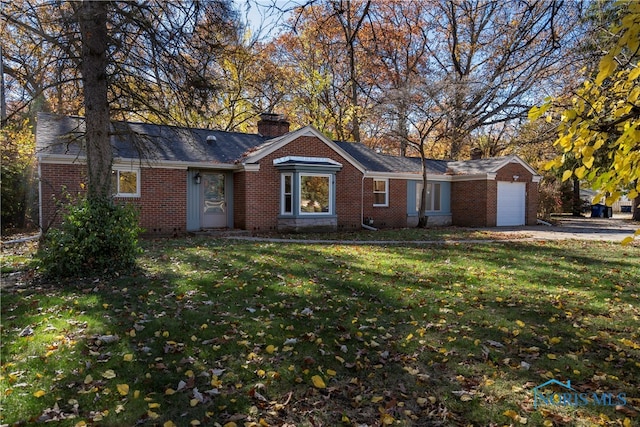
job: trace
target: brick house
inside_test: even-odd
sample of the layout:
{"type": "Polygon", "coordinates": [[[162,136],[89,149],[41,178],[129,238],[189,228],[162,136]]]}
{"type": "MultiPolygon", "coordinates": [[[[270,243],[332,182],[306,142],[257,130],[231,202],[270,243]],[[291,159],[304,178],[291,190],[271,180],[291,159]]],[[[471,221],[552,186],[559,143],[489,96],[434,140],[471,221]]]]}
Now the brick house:
{"type": "MultiPolygon", "coordinates": [[[[247,134],[134,123],[113,123],[112,143],[114,156],[112,179],[115,200],[139,205],[141,226],[151,235],[179,234],[210,228],[233,228],[254,231],[290,230],[354,230],[365,226],[397,228],[415,226],[418,221],[418,205],[422,187],[420,159],[379,154],[362,144],[332,141],[311,126],[289,131],[289,123],[277,115],[263,114],[258,125],[259,134],[247,134]]],[[[428,190],[427,211],[428,225],[455,225],[476,227],[535,224],[538,200],[538,184],[540,177],[533,168],[517,156],[462,161],[427,160],[428,190]]],[[[84,192],[86,177],[84,155],[79,143],[84,125],[83,118],[39,114],[36,133],[37,155],[40,184],[40,215],[42,228],[46,228],[60,220],[56,200],[84,192]]]]}

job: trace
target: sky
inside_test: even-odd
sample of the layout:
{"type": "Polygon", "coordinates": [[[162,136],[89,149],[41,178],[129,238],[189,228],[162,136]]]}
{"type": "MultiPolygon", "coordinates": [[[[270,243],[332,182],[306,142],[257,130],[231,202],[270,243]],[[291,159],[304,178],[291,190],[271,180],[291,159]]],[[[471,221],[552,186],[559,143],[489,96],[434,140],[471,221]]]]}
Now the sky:
{"type": "Polygon", "coordinates": [[[268,38],[274,36],[274,32],[275,28],[285,22],[287,15],[286,11],[290,10],[297,6],[308,2],[308,0],[233,0],[234,4],[239,11],[242,18],[248,22],[250,27],[254,33],[259,31],[262,27],[263,36],[268,38]]]}

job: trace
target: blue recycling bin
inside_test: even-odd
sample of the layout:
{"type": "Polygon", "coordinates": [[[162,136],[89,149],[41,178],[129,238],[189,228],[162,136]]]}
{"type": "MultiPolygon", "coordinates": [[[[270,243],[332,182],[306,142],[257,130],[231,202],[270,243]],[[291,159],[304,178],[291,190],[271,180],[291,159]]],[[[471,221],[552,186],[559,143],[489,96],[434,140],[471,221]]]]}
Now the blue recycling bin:
{"type": "Polygon", "coordinates": [[[591,217],[594,218],[600,218],[604,217],[605,210],[606,206],[602,204],[593,204],[595,205],[591,205],[591,217]]]}

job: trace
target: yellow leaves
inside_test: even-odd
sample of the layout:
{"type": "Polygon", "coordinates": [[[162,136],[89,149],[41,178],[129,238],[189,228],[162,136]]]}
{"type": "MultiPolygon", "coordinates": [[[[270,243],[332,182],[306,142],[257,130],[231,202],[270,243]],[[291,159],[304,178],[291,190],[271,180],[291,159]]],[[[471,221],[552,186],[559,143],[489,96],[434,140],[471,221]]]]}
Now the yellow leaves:
{"type": "Polygon", "coordinates": [[[381,424],[384,425],[392,425],[395,421],[394,417],[387,413],[383,413],[382,415],[381,413],[381,424]]]}
{"type": "Polygon", "coordinates": [[[166,389],[164,394],[167,395],[172,395],[176,393],[176,390],[175,390],[171,388],[168,388],[166,389]]]}
{"type": "Polygon", "coordinates": [[[559,343],[563,340],[559,337],[553,337],[549,339],[549,343],[550,345],[554,345],[559,343]]]}
{"type": "Polygon", "coordinates": [[[128,353],[130,354],[125,354],[123,355],[123,359],[124,361],[129,362],[133,361],[133,354],[128,353]]]}
{"type": "Polygon", "coordinates": [[[546,355],[548,359],[553,360],[557,360],[557,356],[556,355],[552,353],[549,353],[546,355]]]}
{"type": "Polygon", "coordinates": [[[550,102],[547,102],[540,107],[534,106],[529,110],[528,114],[528,118],[531,122],[536,120],[546,113],[546,111],[550,108],[551,104],[550,102]]]}
{"type": "Polygon", "coordinates": [[[507,410],[502,414],[521,424],[527,424],[528,421],[527,418],[521,416],[516,412],[512,410],[507,410]]]}
{"type": "Polygon", "coordinates": [[[563,172],[562,179],[563,182],[566,181],[572,177],[573,173],[573,171],[571,170],[566,170],[563,172]]]}
{"type": "Polygon", "coordinates": [[[625,345],[634,349],[640,349],[640,344],[637,343],[627,338],[622,338],[618,340],[625,345]]]}
{"type": "Polygon", "coordinates": [[[626,236],[621,242],[622,245],[625,246],[629,245],[630,244],[634,241],[634,237],[632,236],[626,236]]]}
{"type": "Polygon", "coordinates": [[[324,381],[321,376],[317,375],[313,375],[311,379],[314,386],[315,387],[319,389],[322,389],[326,388],[326,385],[324,381]]]}
{"type": "Polygon", "coordinates": [[[129,385],[127,384],[117,384],[117,389],[120,394],[120,395],[125,396],[129,393],[129,385]]]}
{"type": "Polygon", "coordinates": [[[47,393],[43,390],[41,389],[37,391],[32,394],[37,398],[39,398],[45,395],[47,393]]]}
{"type": "Polygon", "coordinates": [[[380,396],[376,396],[371,399],[372,404],[373,403],[378,403],[384,400],[384,397],[380,396]]]}
{"type": "Polygon", "coordinates": [[[265,349],[265,351],[269,354],[273,354],[277,349],[276,347],[272,345],[268,345],[265,349]]]}
{"type": "Polygon", "coordinates": [[[93,377],[89,374],[85,376],[84,383],[86,385],[93,383],[93,377]]]}
{"type": "Polygon", "coordinates": [[[521,328],[523,328],[525,326],[525,322],[524,322],[520,320],[516,320],[516,324],[521,328]]]}
{"type": "Polygon", "coordinates": [[[166,421],[163,425],[163,427],[177,427],[175,423],[173,421],[169,420],[170,421],[166,421]]]}
{"type": "Polygon", "coordinates": [[[108,379],[112,379],[116,377],[116,375],[114,371],[112,370],[108,370],[102,373],[102,377],[108,379]]]}
{"type": "Polygon", "coordinates": [[[595,80],[596,85],[600,86],[605,79],[612,75],[617,67],[617,63],[614,57],[611,53],[601,59],[599,66],[599,72],[595,80]]]}
{"type": "Polygon", "coordinates": [[[583,179],[587,172],[587,170],[585,166],[579,166],[574,172],[575,176],[579,179],[583,179]]]}

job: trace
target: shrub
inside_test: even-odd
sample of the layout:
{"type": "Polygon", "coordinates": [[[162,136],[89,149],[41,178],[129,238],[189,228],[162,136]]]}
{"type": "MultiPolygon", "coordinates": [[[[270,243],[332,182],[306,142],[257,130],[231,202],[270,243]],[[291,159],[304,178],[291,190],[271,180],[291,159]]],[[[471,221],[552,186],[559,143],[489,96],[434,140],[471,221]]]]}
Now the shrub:
{"type": "Polygon", "coordinates": [[[130,270],[135,266],[136,258],[140,251],[138,244],[138,236],[142,230],[138,224],[139,211],[132,205],[118,205],[109,200],[89,200],[85,199],[70,207],[63,217],[60,227],[52,229],[43,237],[37,257],[44,275],[48,277],[77,277],[91,275],[107,275],[130,270]]]}

